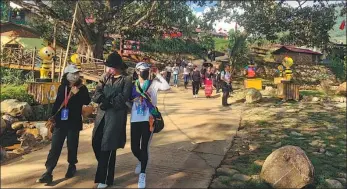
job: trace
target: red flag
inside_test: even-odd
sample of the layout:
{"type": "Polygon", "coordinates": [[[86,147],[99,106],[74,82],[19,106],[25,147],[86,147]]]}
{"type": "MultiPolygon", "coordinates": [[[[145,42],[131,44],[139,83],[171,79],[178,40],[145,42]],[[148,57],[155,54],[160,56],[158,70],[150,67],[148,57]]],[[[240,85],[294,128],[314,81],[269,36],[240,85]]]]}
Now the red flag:
{"type": "Polygon", "coordinates": [[[344,30],[345,26],[345,20],[343,20],[339,28],[340,30],[344,30]]]}

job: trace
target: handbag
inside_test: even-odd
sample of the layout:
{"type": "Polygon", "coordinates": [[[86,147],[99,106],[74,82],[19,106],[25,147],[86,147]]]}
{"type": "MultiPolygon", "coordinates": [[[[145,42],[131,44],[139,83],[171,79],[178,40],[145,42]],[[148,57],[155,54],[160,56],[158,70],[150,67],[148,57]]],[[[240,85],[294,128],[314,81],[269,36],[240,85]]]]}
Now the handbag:
{"type": "MultiPolygon", "coordinates": [[[[155,107],[156,111],[158,112],[158,116],[152,116],[154,120],[153,124],[154,128],[153,133],[158,133],[162,130],[163,130],[165,125],[164,122],[164,121],[160,112],[158,108],[152,104],[151,98],[145,93],[144,92],[145,96],[145,97],[151,105],[155,107]]],[[[142,93],[144,91],[142,90],[140,86],[139,89],[142,93]]]]}
{"type": "Polygon", "coordinates": [[[52,132],[53,134],[54,128],[55,128],[56,124],[55,118],[56,116],[64,106],[66,106],[69,100],[73,95],[71,91],[70,91],[68,96],[67,94],[67,86],[65,89],[65,98],[61,105],[55,114],[48,119],[45,125],[45,126],[51,134],[52,132]]]}

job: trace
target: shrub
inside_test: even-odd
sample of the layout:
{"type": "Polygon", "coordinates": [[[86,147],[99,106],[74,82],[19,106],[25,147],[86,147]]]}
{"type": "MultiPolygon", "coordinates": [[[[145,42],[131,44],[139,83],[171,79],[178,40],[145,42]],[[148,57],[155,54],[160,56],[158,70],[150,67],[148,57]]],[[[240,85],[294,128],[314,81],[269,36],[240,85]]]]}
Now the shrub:
{"type": "Polygon", "coordinates": [[[16,69],[13,69],[1,67],[0,69],[1,73],[1,84],[6,84],[19,85],[23,85],[26,81],[33,80],[32,73],[32,72],[25,71],[16,69]]]}
{"type": "Polygon", "coordinates": [[[0,100],[2,101],[8,99],[16,99],[19,101],[23,102],[27,102],[31,105],[36,104],[36,103],[33,96],[28,94],[26,89],[26,85],[2,85],[1,87],[0,100]]]}

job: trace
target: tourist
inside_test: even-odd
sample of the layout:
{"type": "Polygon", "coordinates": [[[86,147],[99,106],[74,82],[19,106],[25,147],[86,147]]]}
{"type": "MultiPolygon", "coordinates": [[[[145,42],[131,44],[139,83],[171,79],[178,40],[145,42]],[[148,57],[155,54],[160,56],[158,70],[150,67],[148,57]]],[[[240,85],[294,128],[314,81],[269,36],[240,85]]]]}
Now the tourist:
{"type": "Polygon", "coordinates": [[[186,66],[188,65],[185,65],[183,70],[183,74],[184,84],[185,89],[187,89],[187,86],[189,82],[190,74],[190,69],[186,66]]]}
{"type": "Polygon", "coordinates": [[[146,169],[148,162],[148,158],[149,154],[148,150],[152,136],[153,132],[153,127],[152,116],[158,115],[156,107],[157,105],[157,94],[159,89],[163,91],[171,89],[170,87],[164,78],[157,72],[155,80],[149,80],[149,65],[143,62],[141,62],[136,65],[136,70],[140,78],[134,82],[136,83],[133,86],[132,95],[131,99],[133,102],[131,113],[131,149],[134,155],[139,161],[135,169],[135,173],[139,175],[138,184],[138,188],[146,188],[146,169]]]}
{"type": "Polygon", "coordinates": [[[177,87],[178,87],[178,80],[179,70],[179,66],[177,63],[172,69],[173,74],[174,78],[174,86],[177,87]]]}
{"type": "Polygon", "coordinates": [[[231,85],[231,78],[230,65],[226,65],[224,71],[221,72],[221,79],[223,83],[222,84],[223,97],[222,98],[222,105],[225,106],[231,106],[227,102],[229,96],[232,88],[231,85]]]}
{"type": "Polygon", "coordinates": [[[215,69],[214,80],[214,85],[216,89],[216,90],[217,95],[220,91],[222,82],[221,84],[221,73],[219,69],[217,68],[215,69]]]}
{"type": "Polygon", "coordinates": [[[106,69],[106,73],[103,74],[96,88],[95,95],[93,99],[94,102],[99,104],[99,108],[97,114],[93,131],[92,144],[96,159],[97,159],[98,163],[95,179],[95,183],[97,184],[97,188],[105,188],[108,186],[113,185],[115,168],[116,150],[120,148],[124,148],[126,141],[126,133],[127,111],[126,101],[130,98],[132,87],[132,77],[123,75],[124,71],[127,67],[123,62],[121,56],[116,53],[111,53],[108,57],[105,63],[106,69]]]}
{"type": "Polygon", "coordinates": [[[252,59],[247,67],[246,65],[244,72],[244,76],[245,74],[247,78],[255,78],[256,76],[257,69],[256,65],[255,65],[253,60],[252,59]]]}
{"type": "Polygon", "coordinates": [[[201,74],[196,65],[193,65],[194,69],[192,73],[192,78],[193,98],[198,98],[198,95],[201,82],[201,74]]]}
{"type": "Polygon", "coordinates": [[[207,67],[205,74],[205,82],[204,80],[205,86],[205,94],[206,98],[210,98],[213,90],[213,82],[212,77],[213,79],[214,75],[212,72],[211,67],[207,67]]]}
{"type": "Polygon", "coordinates": [[[171,75],[172,71],[172,67],[171,64],[168,64],[165,69],[166,73],[166,80],[169,85],[170,83],[171,75]]]}
{"type": "Polygon", "coordinates": [[[79,139],[79,134],[83,127],[81,114],[83,105],[88,105],[91,101],[87,87],[83,85],[80,77],[78,68],[74,65],[68,65],[64,70],[64,74],[62,78],[61,84],[58,89],[57,96],[52,109],[52,115],[56,124],[52,134],[52,138],[51,147],[45,164],[46,168],[46,172],[36,181],[40,183],[51,183],[53,179],[52,173],[57,164],[59,158],[66,138],[67,138],[68,162],[69,166],[64,178],[69,178],[73,177],[76,171],[77,155],[79,139]]]}

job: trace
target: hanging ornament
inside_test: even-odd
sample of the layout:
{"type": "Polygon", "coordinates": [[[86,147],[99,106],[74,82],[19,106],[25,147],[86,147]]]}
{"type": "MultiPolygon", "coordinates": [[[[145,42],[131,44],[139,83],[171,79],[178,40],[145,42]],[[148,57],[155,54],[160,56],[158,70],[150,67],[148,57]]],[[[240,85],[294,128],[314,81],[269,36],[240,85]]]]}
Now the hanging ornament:
{"type": "Polygon", "coordinates": [[[340,30],[344,30],[345,26],[345,20],[343,20],[339,28],[340,30]]]}

